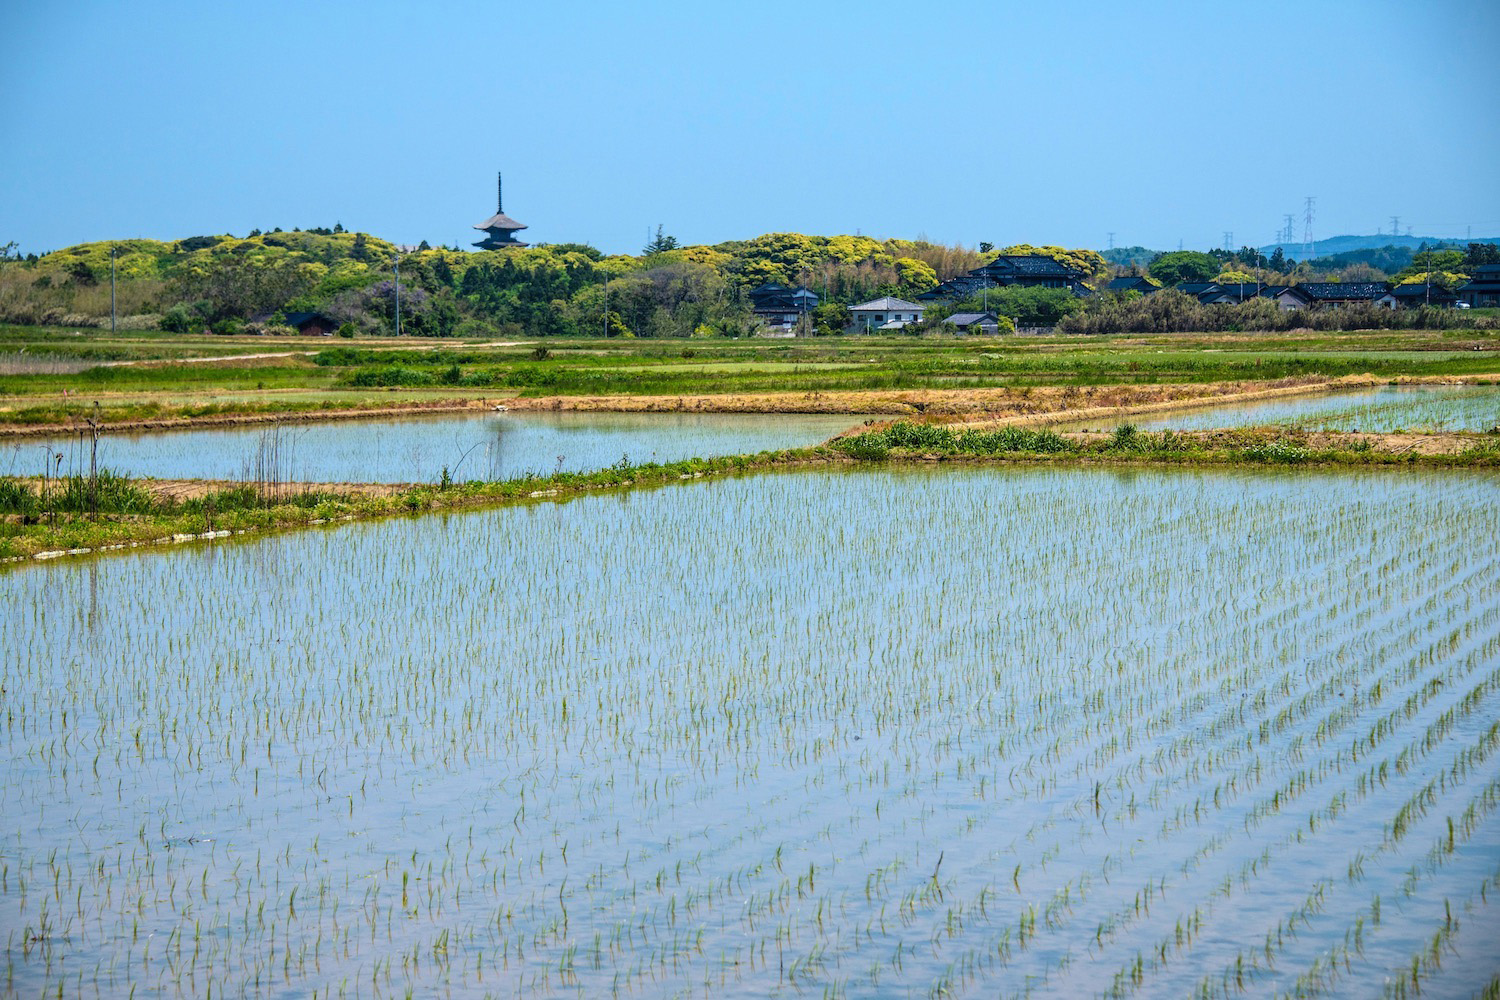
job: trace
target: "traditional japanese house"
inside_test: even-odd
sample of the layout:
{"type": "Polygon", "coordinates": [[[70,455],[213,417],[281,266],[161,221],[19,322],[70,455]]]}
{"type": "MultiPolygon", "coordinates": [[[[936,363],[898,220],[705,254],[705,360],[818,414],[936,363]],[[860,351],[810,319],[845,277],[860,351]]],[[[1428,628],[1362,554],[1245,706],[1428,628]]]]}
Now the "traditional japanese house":
{"type": "Polygon", "coordinates": [[[774,283],[766,283],[748,292],[752,305],[752,312],[766,326],[788,330],[796,326],[799,320],[818,306],[820,296],[804,287],[790,288],[774,283]]]}
{"type": "Polygon", "coordinates": [[[1459,300],[1474,308],[1491,307],[1500,306],[1500,264],[1483,264],[1474,268],[1471,280],[1456,290],[1459,300]]]}
{"type": "Polygon", "coordinates": [[[1391,292],[1398,308],[1420,308],[1424,306],[1451,307],[1458,301],[1459,297],[1456,293],[1440,284],[1429,284],[1424,281],[1397,285],[1391,292]]]}
{"type": "Polygon", "coordinates": [[[1128,292],[1137,292],[1143,295],[1150,294],[1159,290],[1161,286],[1154,283],[1149,279],[1141,275],[1123,276],[1112,278],[1106,287],[1107,292],[1122,294],[1128,292]]]}
{"type": "Polygon", "coordinates": [[[993,335],[998,333],[999,329],[998,318],[996,314],[988,312],[965,312],[953,314],[942,320],[943,324],[954,327],[961,333],[970,334],[993,335]]]}
{"type": "Polygon", "coordinates": [[[1315,282],[1297,286],[1302,293],[1307,296],[1313,308],[1336,308],[1351,305],[1365,304],[1385,308],[1394,308],[1396,301],[1391,292],[1391,286],[1385,282],[1315,282]]]}

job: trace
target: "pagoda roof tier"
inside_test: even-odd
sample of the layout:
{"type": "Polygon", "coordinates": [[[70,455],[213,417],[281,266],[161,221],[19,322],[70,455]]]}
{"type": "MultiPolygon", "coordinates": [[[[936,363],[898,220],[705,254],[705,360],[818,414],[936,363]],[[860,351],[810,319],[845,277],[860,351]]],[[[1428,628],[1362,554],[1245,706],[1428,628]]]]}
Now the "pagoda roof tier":
{"type": "Polygon", "coordinates": [[[490,230],[494,229],[511,231],[522,230],[528,227],[502,213],[498,213],[483,222],[472,227],[479,230],[490,230]]]}

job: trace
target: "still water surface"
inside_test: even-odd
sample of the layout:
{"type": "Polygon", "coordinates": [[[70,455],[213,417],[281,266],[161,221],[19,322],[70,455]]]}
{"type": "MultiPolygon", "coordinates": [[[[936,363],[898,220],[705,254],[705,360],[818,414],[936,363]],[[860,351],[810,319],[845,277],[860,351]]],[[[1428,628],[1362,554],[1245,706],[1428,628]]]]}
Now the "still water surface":
{"type": "Polygon", "coordinates": [[[1053,425],[1058,430],[1110,429],[1120,423],[1131,422],[1141,430],[1193,430],[1244,426],[1289,425],[1314,430],[1389,432],[1405,430],[1434,431],[1486,431],[1500,425],[1500,386],[1385,386],[1374,388],[1198,407],[1165,413],[1130,416],[1103,423],[1097,420],[1064,422],[1053,425]]]}
{"type": "MultiPolygon", "coordinates": [[[[99,464],[120,473],[161,478],[252,479],[260,468],[271,468],[281,481],[326,482],[435,482],[446,467],[455,480],[495,480],[562,471],[592,471],[626,460],[634,464],[760,452],[815,444],[862,421],[859,416],[811,414],[557,413],[491,413],[312,423],[287,423],[272,431],[261,426],[104,435],[99,446],[99,464]]],[[[64,455],[62,472],[87,468],[88,455],[75,437],[8,443],[0,452],[0,474],[38,474],[44,452],[64,455]]]]}
{"type": "Polygon", "coordinates": [[[0,935],[7,941],[7,988],[22,996],[552,996],[923,996],[939,990],[978,996],[1374,994],[1416,975],[1426,995],[1467,996],[1496,973],[1500,863],[1500,479],[1483,475],[967,468],[824,471],[719,479],[537,505],[341,526],[243,542],[13,568],[1,573],[0,935]]]}

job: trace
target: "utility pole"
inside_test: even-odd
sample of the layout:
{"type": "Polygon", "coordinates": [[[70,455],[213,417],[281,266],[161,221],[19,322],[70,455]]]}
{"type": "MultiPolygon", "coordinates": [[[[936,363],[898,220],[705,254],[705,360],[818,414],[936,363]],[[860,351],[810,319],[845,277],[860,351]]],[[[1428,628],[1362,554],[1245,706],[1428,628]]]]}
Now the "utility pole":
{"type": "Polygon", "coordinates": [[[400,288],[399,265],[399,254],[393,260],[395,276],[395,333],[397,337],[401,336],[401,309],[400,288]]]}
{"type": "Polygon", "coordinates": [[[118,253],[118,247],[112,244],[110,253],[111,275],[110,297],[111,309],[111,333],[115,334],[117,326],[116,303],[116,261],[118,253]]]}
{"type": "Polygon", "coordinates": [[[1306,196],[1304,208],[1304,259],[1311,260],[1314,251],[1313,224],[1315,212],[1315,196],[1306,196]]]}

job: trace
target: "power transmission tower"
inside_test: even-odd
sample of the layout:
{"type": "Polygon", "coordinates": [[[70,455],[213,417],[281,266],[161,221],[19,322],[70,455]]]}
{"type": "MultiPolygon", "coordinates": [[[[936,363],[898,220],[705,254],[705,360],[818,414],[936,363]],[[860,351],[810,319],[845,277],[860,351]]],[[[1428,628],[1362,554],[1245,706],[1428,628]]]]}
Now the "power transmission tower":
{"type": "Polygon", "coordinates": [[[1115,247],[1115,232],[1108,232],[1108,249],[1113,250],[1115,247]]]}
{"type": "Polygon", "coordinates": [[[1306,196],[1304,208],[1304,259],[1312,259],[1314,239],[1313,234],[1313,225],[1315,205],[1315,196],[1306,196]]]}
{"type": "Polygon", "coordinates": [[[1288,212],[1284,217],[1285,223],[1281,235],[1278,236],[1278,241],[1287,244],[1291,244],[1294,240],[1294,215],[1288,212]]]}
{"type": "Polygon", "coordinates": [[[1224,231],[1223,235],[1224,243],[1223,249],[1227,253],[1233,253],[1233,231],[1224,231]]]}
{"type": "Polygon", "coordinates": [[[1391,216],[1392,228],[1391,230],[1392,236],[1399,236],[1400,230],[1399,222],[1401,218],[1397,215],[1391,216]]]}

